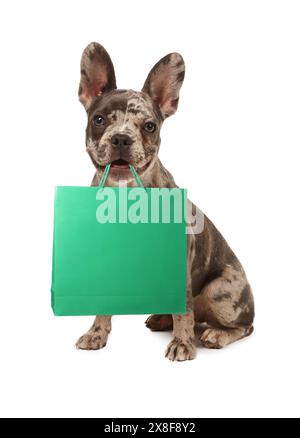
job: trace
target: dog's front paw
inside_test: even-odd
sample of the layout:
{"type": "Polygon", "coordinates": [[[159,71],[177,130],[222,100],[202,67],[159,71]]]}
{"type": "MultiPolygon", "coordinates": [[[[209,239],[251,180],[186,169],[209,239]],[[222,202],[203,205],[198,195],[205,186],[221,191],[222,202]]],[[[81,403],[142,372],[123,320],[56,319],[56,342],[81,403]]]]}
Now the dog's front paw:
{"type": "Polygon", "coordinates": [[[88,332],[87,333],[80,337],[76,344],[75,343],[76,348],[86,350],[97,350],[102,348],[105,347],[107,340],[107,336],[102,336],[98,333],[88,332]]]}
{"type": "Polygon", "coordinates": [[[185,341],[175,337],[169,344],[166,351],[165,357],[172,361],[180,361],[191,360],[195,358],[196,354],[196,349],[192,339],[185,341]]]}

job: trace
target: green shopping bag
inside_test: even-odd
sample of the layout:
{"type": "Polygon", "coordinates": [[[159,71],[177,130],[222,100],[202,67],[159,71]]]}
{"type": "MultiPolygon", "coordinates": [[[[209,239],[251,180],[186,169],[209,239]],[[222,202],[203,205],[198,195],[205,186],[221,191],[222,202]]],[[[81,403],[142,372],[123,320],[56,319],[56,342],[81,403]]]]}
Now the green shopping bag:
{"type": "Polygon", "coordinates": [[[55,198],[52,279],[51,295],[54,315],[92,315],[170,313],[184,313],[186,309],[186,253],[187,249],[186,218],[187,195],[185,189],[173,188],[144,188],[138,174],[133,167],[129,166],[139,187],[103,187],[110,168],[108,164],[98,187],[56,187],[55,198]]]}

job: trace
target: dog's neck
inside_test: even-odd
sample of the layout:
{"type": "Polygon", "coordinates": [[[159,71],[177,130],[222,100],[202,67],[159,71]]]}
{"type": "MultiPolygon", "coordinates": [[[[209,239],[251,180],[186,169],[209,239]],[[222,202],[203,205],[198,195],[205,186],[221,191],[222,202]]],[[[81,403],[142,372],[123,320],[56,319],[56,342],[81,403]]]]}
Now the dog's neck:
{"type": "Polygon", "coordinates": [[[143,177],[143,182],[146,187],[164,187],[169,188],[176,187],[176,185],[172,175],[163,165],[158,157],[154,162],[153,166],[146,171],[143,177]]]}
{"type": "MultiPolygon", "coordinates": [[[[170,188],[177,187],[173,178],[170,172],[162,165],[161,161],[157,158],[151,167],[145,171],[144,175],[142,175],[142,182],[145,187],[149,187],[170,188]]],[[[103,171],[98,169],[95,174],[91,185],[95,186],[99,185],[103,171]]],[[[109,176],[107,180],[106,185],[111,186],[116,186],[119,184],[109,176]]],[[[133,178],[129,181],[128,186],[135,186],[136,184],[133,178]]]]}

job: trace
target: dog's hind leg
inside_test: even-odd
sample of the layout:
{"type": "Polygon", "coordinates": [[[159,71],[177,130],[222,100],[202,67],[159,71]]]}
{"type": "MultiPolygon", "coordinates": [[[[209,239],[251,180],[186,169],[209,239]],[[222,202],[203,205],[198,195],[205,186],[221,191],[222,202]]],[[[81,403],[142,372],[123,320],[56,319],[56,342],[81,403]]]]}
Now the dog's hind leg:
{"type": "Polygon", "coordinates": [[[173,319],[171,313],[170,315],[166,314],[167,315],[163,314],[159,315],[153,315],[149,316],[145,322],[146,327],[153,331],[168,331],[173,329],[173,319]]]}
{"type": "Polygon", "coordinates": [[[220,276],[206,285],[199,295],[194,298],[194,308],[196,321],[205,322],[210,326],[200,335],[200,341],[204,347],[211,348],[221,348],[235,341],[250,335],[253,331],[254,307],[252,292],[245,275],[243,271],[227,265],[220,276]]]}
{"type": "Polygon", "coordinates": [[[96,350],[102,348],[106,345],[108,336],[111,330],[111,316],[104,316],[98,315],[89,331],[87,333],[80,337],[76,344],[76,348],[80,349],[89,350],[96,350]]]}

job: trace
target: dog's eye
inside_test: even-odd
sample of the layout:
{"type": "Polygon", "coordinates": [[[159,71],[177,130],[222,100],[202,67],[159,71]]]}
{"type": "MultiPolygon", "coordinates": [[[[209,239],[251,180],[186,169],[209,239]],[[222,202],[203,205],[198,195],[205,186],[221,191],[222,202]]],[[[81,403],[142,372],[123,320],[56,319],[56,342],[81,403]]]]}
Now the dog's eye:
{"type": "Polygon", "coordinates": [[[95,126],[103,126],[105,124],[105,120],[103,116],[99,115],[95,115],[93,118],[93,122],[95,126]]]}
{"type": "Polygon", "coordinates": [[[144,129],[144,130],[150,133],[153,133],[155,131],[156,127],[156,125],[152,122],[147,122],[146,124],[145,122],[144,129]]]}

